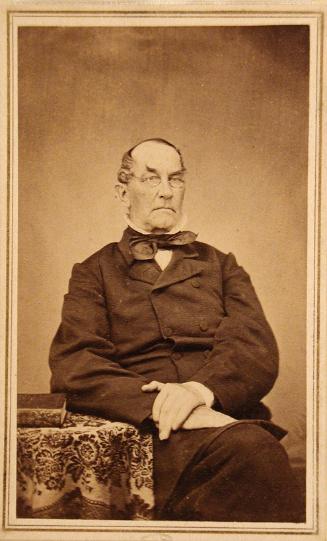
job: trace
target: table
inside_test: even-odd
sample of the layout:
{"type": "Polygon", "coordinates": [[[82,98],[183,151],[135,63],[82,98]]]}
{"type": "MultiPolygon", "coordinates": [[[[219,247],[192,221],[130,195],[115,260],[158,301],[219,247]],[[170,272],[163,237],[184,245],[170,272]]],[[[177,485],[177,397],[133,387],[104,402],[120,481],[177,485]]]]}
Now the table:
{"type": "Polygon", "coordinates": [[[63,426],[59,428],[19,428],[17,434],[17,516],[27,518],[138,519],[153,519],[154,501],[152,467],[152,439],[150,434],[140,432],[136,427],[125,423],[110,421],[87,415],[68,413],[63,426]]]}

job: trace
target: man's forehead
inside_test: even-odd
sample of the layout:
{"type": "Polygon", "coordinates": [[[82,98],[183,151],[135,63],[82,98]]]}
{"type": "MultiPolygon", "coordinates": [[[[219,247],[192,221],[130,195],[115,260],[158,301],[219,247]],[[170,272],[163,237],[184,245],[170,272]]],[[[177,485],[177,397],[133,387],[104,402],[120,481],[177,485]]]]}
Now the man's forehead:
{"type": "Polygon", "coordinates": [[[133,149],[132,154],[133,159],[138,166],[146,166],[154,168],[166,166],[178,170],[181,166],[181,161],[180,156],[175,148],[166,144],[150,141],[142,143],[133,149]]]}

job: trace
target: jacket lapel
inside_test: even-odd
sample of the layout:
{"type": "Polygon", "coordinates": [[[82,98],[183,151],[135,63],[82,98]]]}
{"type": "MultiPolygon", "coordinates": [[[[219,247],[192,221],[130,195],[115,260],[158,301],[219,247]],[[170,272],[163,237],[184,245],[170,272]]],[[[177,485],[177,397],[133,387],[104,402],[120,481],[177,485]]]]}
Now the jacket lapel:
{"type": "Polygon", "coordinates": [[[158,277],[153,286],[153,290],[166,287],[178,282],[183,281],[193,276],[200,274],[206,265],[197,259],[199,255],[193,244],[178,247],[174,249],[172,258],[169,264],[163,272],[158,277]]]}
{"type": "Polygon", "coordinates": [[[162,273],[160,267],[152,260],[145,261],[134,261],[132,265],[130,266],[129,271],[129,277],[135,280],[143,281],[152,285],[155,283],[158,278],[162,273]]]}

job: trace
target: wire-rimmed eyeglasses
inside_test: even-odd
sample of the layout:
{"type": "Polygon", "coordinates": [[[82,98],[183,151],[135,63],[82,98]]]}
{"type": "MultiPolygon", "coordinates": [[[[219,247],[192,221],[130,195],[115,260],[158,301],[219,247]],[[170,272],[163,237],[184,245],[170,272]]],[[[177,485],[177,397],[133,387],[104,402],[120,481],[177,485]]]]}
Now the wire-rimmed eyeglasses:
{"type": "MultiPolygon", "coordinates": [[[[146,175],[142,177],[138,177],[134,175],[133,175],[132,179],[133,177],[141,182],[146,183],[151,187],[157,187],[162,182],[162,178],[158,175],[153,174],[151,175],[146,175]]],[[[168,181],[169,186],[174,189],[180,189],[184,187],[185,183],[185,181],[181,175],[173,175],[167,179],[168,181]]]]}

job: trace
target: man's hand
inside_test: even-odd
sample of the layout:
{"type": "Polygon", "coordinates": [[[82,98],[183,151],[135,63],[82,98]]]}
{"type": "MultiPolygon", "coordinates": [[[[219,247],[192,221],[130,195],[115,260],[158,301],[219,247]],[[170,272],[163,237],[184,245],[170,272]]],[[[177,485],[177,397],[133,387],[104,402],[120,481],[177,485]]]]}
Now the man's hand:
{"type": "Polygon", "coordinates": [[[153,381],[142,386],[142,391],[147,392],[159,391],[152,408],[152,418],[159,430],[159,437],[161,440],[168,439],[172,430],[177,430],[182,427],[184,423],[192,411],[199,406],[204,404],[204,400],[201,394],[191,388],[178,383],[164,383],[153,381]]]}
{"type": "Polygon", "coordinates": [[[192,411],[187,419],[183,422],[182,428],[188,430],[204,428],[216,428],[224,426],[231,423],[236,422],[236,419],[207,407],[208,406],[199,406],[192,411]]]}

